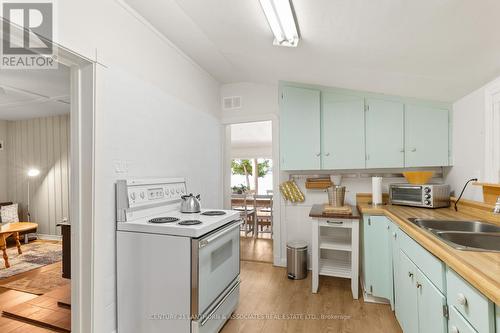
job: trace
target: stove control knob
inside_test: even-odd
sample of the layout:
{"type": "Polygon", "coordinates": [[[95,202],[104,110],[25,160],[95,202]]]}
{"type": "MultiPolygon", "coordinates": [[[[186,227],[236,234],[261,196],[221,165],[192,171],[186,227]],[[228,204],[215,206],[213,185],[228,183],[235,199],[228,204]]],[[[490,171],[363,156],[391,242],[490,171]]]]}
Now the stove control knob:
{"type": "Polygon", "coordinates": [[[134,200],[136,199],[136,195],[135,192],[131,192],[133,193],[130,193],[130,197],[133,201],[134,200]]]}
{"type": "Polygon", "coordinates": [[[425,187],[424,190],[425,193],[430,193],[431,192],[431,188],[427,187],[425,187]]]}
{"type": "Polygon", "coordinates": [[[178,189],[176,189],[176,193],[179,194],[180,192],[180,190],[178,189]]]}
{"type": "Polygon", "coordinates": [[[425,205],[429,205],[432,203],[428,200],[426,200],[424,201],[425,205]]]}
{"type": "Polygon", "coordinates": [[[431,197],[431,195],[429,194],[425,194],[424,198],[425,196],[425,199],[430,199],[431,197]]]}
{"type": "Polygon", "coordinates": [[[145,198],[145,194],[146,193],[142,192],[140,194],[141,199],[144,199],[145,198]]]}
{"type": "Polygon", "coordinates": [[[170,189],[170,193],[173,194],[175,193],[175,191],[172,187],[172,189],[170,189]]]}

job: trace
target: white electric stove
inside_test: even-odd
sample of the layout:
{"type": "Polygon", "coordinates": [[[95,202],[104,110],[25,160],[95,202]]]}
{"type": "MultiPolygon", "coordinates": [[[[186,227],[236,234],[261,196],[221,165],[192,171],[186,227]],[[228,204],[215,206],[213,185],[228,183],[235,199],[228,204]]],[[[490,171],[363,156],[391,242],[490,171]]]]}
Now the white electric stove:
{"type": "Polygon", "coordinates": [[[237,306],[239,298],[239,259],[239,227],[241,223],[239,212],[230,210],[202,209],[200,213],[188,214],[180,212],[181,196],[187,194],[186,184],[183,178],[120,180],[116,185],[117,229],[117,291],[118,333],[139,332],[218,332],[237,306]]]}

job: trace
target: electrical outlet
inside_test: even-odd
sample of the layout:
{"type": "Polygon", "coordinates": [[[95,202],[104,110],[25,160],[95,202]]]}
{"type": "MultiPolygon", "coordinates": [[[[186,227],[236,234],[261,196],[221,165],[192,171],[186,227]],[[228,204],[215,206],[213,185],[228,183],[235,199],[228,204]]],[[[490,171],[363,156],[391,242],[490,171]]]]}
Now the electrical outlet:
{"type": "Polygon", "coordinates": [[[128,162],[124,160],[115,160],[113,161],[114,169],[116,174],[124,174],[128,173],[128,162]]]}

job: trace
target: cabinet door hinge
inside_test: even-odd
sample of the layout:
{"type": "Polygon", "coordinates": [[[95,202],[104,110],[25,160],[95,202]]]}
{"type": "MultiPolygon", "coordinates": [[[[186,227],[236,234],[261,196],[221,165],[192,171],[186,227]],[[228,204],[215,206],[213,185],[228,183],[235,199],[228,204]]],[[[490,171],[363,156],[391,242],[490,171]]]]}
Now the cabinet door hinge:
{"type": "Polygon", "coordinates": [[[373,292],[373,287],[374,286],[370,285],[370,294],[374,293],[373,292]]]}
{"type": "Polygon", "coordinates": [[[446,305],[443,305],[443,315],[445,318],[449,318],[449,310],[448,305],[444,304],[446,305]]]}
{"type": "Polygon", "coordinates": [[[371,220],[372,219],[368,218],[368,225],[371,225],[371,220]]]}
{"type": "Polygon", "coordinates": [[[370,109],[368,104],[366,104],[365,107],[365,111],[369,111],[369,109],[370,109]]]}
{"type": "Polygon", "coordinates": [[[370,155],[368,154],[365,155],[365,160],[370,160],[370,155]]]}

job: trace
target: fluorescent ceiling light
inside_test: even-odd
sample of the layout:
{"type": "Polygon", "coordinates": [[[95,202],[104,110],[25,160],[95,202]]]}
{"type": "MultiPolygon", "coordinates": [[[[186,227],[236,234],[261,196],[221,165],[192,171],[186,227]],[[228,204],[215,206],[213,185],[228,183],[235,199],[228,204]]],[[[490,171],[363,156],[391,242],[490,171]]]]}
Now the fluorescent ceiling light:
{"type": "Polygon", "coordinates": [[[295,47],[298,45],[299,35],[292,7],[291,0],[260,0],[260,3],[272,31],[275,37],[274,44],[282,46],[295,47]]]}

